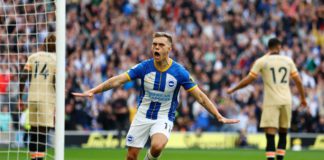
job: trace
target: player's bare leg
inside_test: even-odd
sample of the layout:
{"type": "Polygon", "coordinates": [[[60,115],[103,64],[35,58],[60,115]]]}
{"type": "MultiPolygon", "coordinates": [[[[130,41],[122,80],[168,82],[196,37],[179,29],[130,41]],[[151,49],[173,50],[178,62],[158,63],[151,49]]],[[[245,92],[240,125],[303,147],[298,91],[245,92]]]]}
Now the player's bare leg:
{"type": "Polygon", "coordinates": [[[269,128],[264,128],[264,130],[266,134],[270,134],[275,135],[277,132],[277,128],[271,127],[267,127],[269,128]]]}
{"type": "Polygon", "coordinates": [[[264,128],[266,135],[267,142],[266,149],[266,154],[267,160],[275,160],[275,135],[277,131],[277,128],[269,127],[268,128],[264,128]]]}
{"type": "Polygon", "coordinates": [[[144,160],[157,160],[161,154],[162,151],[166,145],[168,141],[168,139],[165,135],[160,133],[155,133],[151,138],[151,146],[146,155],[144,160]]]}
{"type": "Polygon", "coordinates": [[[279,128],[279,140],[277,148],[276,155],[277,160],[282,160],[284,159],[286,146],[287,141],[286,138],[287,140],[287,135],[288,129],[286,128],[279,128]]]}
{"type": "Polygon", "coordinates": [[[137,160],[138,155],[141,149],[141,148],[132,147],[128,147],[128,150],[126,160],[137,160]]]}

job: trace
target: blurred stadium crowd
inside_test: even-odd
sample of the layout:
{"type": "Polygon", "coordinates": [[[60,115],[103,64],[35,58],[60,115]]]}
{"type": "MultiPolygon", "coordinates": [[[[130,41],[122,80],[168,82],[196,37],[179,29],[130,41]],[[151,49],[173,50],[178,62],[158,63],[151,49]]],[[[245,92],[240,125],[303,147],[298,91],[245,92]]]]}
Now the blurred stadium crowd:
{"type": "MultiPolygon", "coordinates": [[[[174,130],[179,131],[220,131],[229,132],[244,131],[248,133],[255,133],[262,130],[258,128],[261,112],[263,91],[261,78],[251,85],[231,96],[226,94],[226,89],[247,75],[251,66],[255,60],[266,52],[266,44],[269,39],[276,36],[283,41],[283,48],[281,54],[290,57],[295,61],[307,93],[309,108],[305,110],[299,106],[299,98],[296,87],[292,87],[293,99],[293,112],[291,132],[311,132],[324,133],[324,10],[323,3],[319,0],[208,0],[91,0],[67,0],[67,19],[66,106],[66,130],[105,130],[126,129],[135,113],[139,82],[129,82],[120,88],[96,95],[92,101],[72,97],[71,92],[81,92],[93,87],[113,76],[124,72],[138,63],[151,57],[150,49],[153,31],[167,31],[173,34],[175,42],[170,56],[188,69],[195,81],[211,99],[226,117],[241,119],[241,123],[234,125],[221,125],[187,93],[183,89],[180,95],[180,106],[178,107],[174,130]]],[[[5,65],[0,65],[0,88],[1,102],[8,98],[8,86],[17,82],[17,77],[13,76],[9,83],[6,72],[10,68],[5,65]]],[[[10,59],[6,50],[0,48],[1,53],[0,58],[2,64],[10,59]]],[[[12,56],[11,61],[17,62],[17,56],[12,56]]],[[[1,45],[5,42],[4,37],[0,37],[1,45]]],[[[13,95],[19,90],[13,90],[9,95],[13,95]]],[[[21,62],[27,58],[20,56],[21,62]]],[[[35,51],[32,46],[29,52],[35,51]]],[[[4,30],[0,26],[0,34],[4,30]]]]}

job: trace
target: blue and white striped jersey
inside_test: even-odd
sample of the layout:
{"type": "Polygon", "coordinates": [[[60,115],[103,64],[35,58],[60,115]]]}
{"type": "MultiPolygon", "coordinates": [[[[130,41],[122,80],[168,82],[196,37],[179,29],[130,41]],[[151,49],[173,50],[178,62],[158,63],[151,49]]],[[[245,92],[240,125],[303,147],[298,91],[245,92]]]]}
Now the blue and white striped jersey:
{"type": "Polygon", "coordinates": [[[172,61],[171,65],[167,67],[164,71],[160,71],[156,69],[153,59],[149,59],[138,64],[128,71],[127,72],[130,80],[141,79],[141,91],[140,98],[138,102],[138,106],[137,117],[154,120],[159,119],[167,119],[173,122],[175,118],[175,111],[178,105],[179,98],[179,94],[180,86],[182,86],[188,91],[192,90],[197,86],[191,78],[188,71],[181,65],[174,61],[172,61]]]}

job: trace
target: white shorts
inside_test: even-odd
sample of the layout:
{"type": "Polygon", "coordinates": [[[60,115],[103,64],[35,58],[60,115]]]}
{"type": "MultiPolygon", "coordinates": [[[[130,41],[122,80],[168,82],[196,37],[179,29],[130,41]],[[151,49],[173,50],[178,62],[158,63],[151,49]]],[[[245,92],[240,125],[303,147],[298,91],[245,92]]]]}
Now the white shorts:
{"type": "Polygon", "coordinates": [[[172,122],[168,120],[145,120],[145,121],[135,118],[131,125],[126,138],[126,146],[134,147],[139,148],[143,148],[145,145],[149,136],[151,137],[153,135],[157,133],[161,133],[164,134],[169,140],[169,137],[173,127],[173,122],[172,122]]]}

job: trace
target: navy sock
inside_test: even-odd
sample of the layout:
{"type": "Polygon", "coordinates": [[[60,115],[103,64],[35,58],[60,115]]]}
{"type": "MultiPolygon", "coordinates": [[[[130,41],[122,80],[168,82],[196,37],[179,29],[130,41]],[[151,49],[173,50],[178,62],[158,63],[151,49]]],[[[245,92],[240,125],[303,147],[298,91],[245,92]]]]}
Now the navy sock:
{"type": "Polygon", "coordinates": [[[267,160],[275,160],[275,135],[270,134],[266,134],[267,143],[266,148],[266,154],[267,160]]]}
{"type": "Polygon", "coordinates": [[[282,160],[284,159],[286,146],[287,140],[287,133],[279,133],[279,140],[277,148],[277,156],[276,154],[277,160],[282,160]]]}

